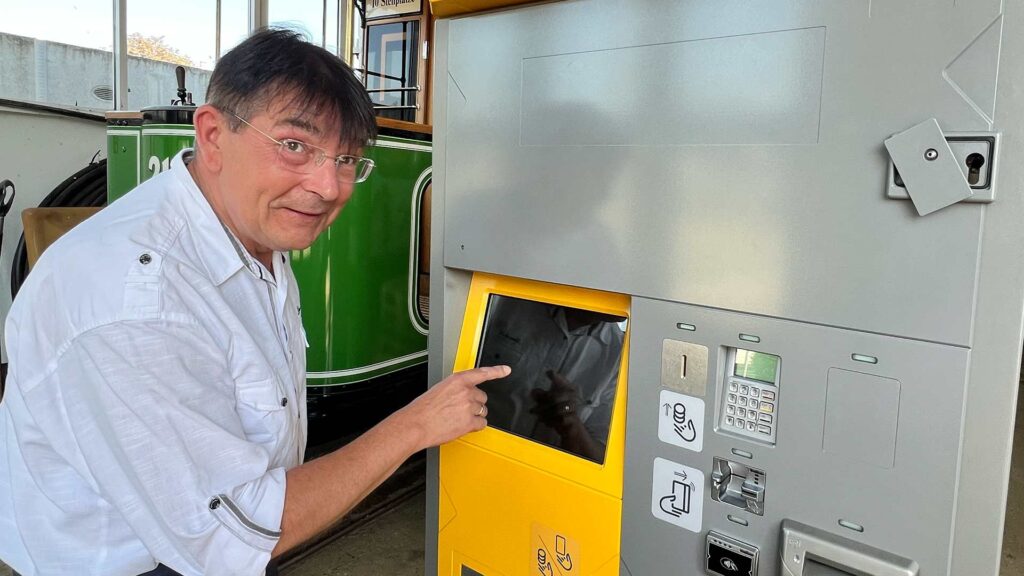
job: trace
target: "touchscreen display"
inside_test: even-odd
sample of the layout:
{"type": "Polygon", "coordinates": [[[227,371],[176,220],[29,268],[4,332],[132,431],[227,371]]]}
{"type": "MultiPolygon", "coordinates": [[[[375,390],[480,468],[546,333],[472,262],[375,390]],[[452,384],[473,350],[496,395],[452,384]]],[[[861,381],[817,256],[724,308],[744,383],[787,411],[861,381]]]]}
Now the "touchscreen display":
{"type": "Polygon", "coordinates": [[[480,388],[488,394],[488,425],[557,448],[598,463],[603,463],[618,378],[627,318],[597,312],[499,295],[490,295],[476,366],[509,365],[512,371],[508,377],[483,383],[480,388]]]}

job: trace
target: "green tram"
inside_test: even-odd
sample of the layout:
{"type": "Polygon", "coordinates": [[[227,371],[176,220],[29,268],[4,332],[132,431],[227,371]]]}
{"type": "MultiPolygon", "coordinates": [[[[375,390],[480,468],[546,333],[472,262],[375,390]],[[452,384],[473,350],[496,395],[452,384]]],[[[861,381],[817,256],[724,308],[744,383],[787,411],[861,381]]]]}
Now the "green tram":
{"type": "MultiPolygon", "coordinates": [[[[369,180],[356,186],[354,193],[334,224],[308,249],[292,252],[292,265],[300,287],[301,304],[308,342],[307,359],[308,413],[311,447],[363,429],[426,389],[427,338],[429,317],[429,211],[431,176],[431,139],[430,126],[379,118],[377,140],[363,153],[375,161],[377,168],[369,180]]],[[[191,106],[153,107],[136,112],[107,113],[107,202],[114,202],[141,182],[168,168],[171,157],[194,142],[191,106]]]]}

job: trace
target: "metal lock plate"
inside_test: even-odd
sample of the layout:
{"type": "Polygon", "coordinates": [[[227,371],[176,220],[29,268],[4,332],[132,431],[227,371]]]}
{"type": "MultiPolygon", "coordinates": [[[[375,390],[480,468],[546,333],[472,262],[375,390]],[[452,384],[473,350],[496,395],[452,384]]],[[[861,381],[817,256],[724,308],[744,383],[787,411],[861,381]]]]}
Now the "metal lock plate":
{"type": "Polygon", "coordinates": [[[932,118],[886,140],[885,145],[912,201],[919,214],[923,216],[971,197],[975,194],[960,168],[951,148],[937,121],[932,118]]]}
{"type": "MultiPolygon", "coordinates": [[[[956,132],[945,134],[945,138],[959,167],[967,180],[974,195],[962,201],[973,203],[992,203],[995,199],[997,158],[1000,145],[1000,134],[989,132],[956,132]]],[[[901,174],[890,161],[888,172],[886,194],[887,198],[907,200],[910,198],[901,174]]]]}

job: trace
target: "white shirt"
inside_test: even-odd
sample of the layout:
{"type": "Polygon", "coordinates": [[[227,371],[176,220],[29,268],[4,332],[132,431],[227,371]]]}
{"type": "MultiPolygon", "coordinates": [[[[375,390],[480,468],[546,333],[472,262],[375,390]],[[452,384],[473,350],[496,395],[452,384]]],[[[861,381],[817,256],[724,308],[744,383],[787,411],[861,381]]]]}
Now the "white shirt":
{"type": "Polygon", "coordinates": [[[0,407],[0,558],[22,575],[45,574],[137,575],[162,563],[183,574],[262,574],[279,537],[285,490],[285,471],[301,463],[305,444],[305,340],[301,325],[296,283],[286,254],[273,254],[273,275],[241,249],[219,221],[178,155],[167,172],[156,176],[68,233],[45,252],[23,285],[7,319],[5,335],[11,363],[6,392],[0,407]]]}

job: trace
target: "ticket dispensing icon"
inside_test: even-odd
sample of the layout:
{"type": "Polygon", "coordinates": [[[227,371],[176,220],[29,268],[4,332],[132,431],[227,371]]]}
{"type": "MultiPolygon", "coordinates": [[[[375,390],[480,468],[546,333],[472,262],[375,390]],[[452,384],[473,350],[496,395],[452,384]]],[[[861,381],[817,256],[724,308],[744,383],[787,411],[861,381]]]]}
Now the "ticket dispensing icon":
{"type": "Polygon", "coordinates": [[[700,533],[702,529],[703,503],[705,486],[705,477],[702,471],[679,463],[655,457],[651,490],[651,511],[654,517],[689,531],[700,533]]]}
{"type": "Polygon", "coordinates": [[[685,472],[675,472],[677,479],[673,479],[671,493],[661,498],[660,503],[661,509],[665,512],[677,518],[690,513],[692,493],[695,489],[694,483],[688,481],[685,472]]]}
{"type": "Polygon", "coordinates": [[[571,571],[573,564],[572,558],[567,548],[566,538],[561,535],[556,535],[555,543],[557,561],[561,568],[567,571],[571,571]]]}

